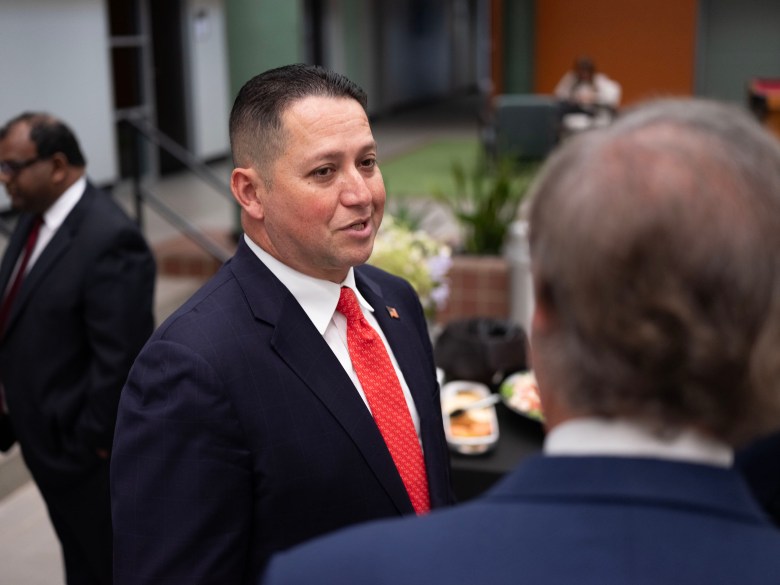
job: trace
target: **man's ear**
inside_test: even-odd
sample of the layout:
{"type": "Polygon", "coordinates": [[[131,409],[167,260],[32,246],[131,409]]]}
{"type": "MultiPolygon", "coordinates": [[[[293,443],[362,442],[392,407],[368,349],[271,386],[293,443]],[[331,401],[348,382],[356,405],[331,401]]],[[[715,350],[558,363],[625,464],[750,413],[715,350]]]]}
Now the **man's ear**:
{"type": "Polygon", "coordinates": [[[550,285],[535,274],[533,279],[534,295],[534,305],[532,317],[532,331],[539,333],[549,333],[556,325],[556,310],[550,285]]]}
{"type": "Polygon", "coordinates": [[[70,169],[70,165],[67,159],[63,153],[57,152],[50,157],[52,164],[52,171],[51,175],[53,183],[58,184],[68,181],[70,169]]]}
{"type": "Polygon", "coordinates": [[[236,168],[232,171],[230,184],[232,193],[234,197],[245,213],[254,219],[262,219],[264,215],[263,198],[266,192],[264,184],[256,171],[251,168],[236,168]]]}

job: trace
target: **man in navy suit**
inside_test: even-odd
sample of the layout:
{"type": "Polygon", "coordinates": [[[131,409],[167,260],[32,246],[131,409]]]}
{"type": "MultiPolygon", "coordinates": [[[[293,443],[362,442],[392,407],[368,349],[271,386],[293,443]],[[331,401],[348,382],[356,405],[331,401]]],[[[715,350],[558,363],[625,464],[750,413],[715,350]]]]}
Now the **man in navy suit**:
{"type": "Polygon", "coordinates": [[[162,583],[219,584],[255,583],[270,554],[348,524],[415,513],[410,497],[368,406],[348,349],[346,318],[336,309],[343,286],[355,291],[365,317],[382,336],[406,398],[403,413],[413,422],[423,455],[429,493],[425,506],[435,508],[450,504],[449,465],[431,345],[419,299],[407,282],[366,264],[384,211],[385,192],[362,90],[344,77],[318,67],[291,65],[265,72],[248,81],[238,94],[231,115],[230,130],[234,167],[230,186],[240,206],[244,232],[235,254],[212,279],[161,326],[138,357],[121,397],[112,465],[112,497],[116,544],[115,579],[120,584],[162,583]]]}
{"type": "Polygon", "coordinates": [[[17,439],[25,461],[43,497],[62,547],[67,583],[75,585],[108,585],[112,579],[112,536],[109,495],[109,459],[120,392],[135,357],[153,330],[154,258],[138,228],[108,194],[96,188],[87,180],[85,159],[74,133],[61,121],[46,113],[28,112],[13,119],[0,130],[0,175],[14,208],[20,212],[0,267],[0,377],[8,413],[0,400],[0,427],[5,427],[0,446],[5,450],[17,439]]]}
{"type": "Polygon", "coordinates": [[[269,563],[265,585],[334,584],[495,584],[538,583],[547,585],[660,584],[773,585],[780,579],[780,537],[732,465],[733,447],[777,426],[780,419],[780,262],[780,145],[742,110],[710,101],[665,100],[641,106],[608,128],[590,131],[566,142],[547,162],[535,184],[530,211],[530,240],[535,293],[531,346],[548,431],[543,454],[529,458],[480,499],[412,521],[384,521],[350,529],[281,554],[269,563]]]}

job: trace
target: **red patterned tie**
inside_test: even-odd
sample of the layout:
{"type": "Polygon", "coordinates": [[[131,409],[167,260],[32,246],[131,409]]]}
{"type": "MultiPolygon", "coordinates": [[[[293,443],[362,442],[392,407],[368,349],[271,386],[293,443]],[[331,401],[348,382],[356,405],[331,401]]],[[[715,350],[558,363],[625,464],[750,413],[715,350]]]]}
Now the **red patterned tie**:
{"type": "Polygon", "coordinates": [[[339,301],[336,309],[346,317],[348,348],[353,365],[368,402],[372,414],[402,479],[416,513],[421,514],[430,510],[428,483],[422,451],[401,386],[382,339],[366,320],[353,291],[347,287],[342,287],[339,301]]]}
{"type": "Polygon", "coordinates": [[[19,268],[7,293],[0,306],[0,336],[4,333],[6,322],[15,298],[21,286],[29,260],[35,247],[35,245],[42,222],[42,215],[36,215],[26,242],[19,268]]]}

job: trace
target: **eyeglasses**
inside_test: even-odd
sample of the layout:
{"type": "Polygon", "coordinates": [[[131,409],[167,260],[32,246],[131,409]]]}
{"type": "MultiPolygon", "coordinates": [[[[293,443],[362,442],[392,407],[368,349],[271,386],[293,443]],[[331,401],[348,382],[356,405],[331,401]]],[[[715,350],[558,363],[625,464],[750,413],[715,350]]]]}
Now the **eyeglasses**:
{"type": "Polygon", "coordinates": [[[24,161],[0,161],[0,173],[5,175],[14,176],[26,168],[46,158],[38,156],[24,161]]]}

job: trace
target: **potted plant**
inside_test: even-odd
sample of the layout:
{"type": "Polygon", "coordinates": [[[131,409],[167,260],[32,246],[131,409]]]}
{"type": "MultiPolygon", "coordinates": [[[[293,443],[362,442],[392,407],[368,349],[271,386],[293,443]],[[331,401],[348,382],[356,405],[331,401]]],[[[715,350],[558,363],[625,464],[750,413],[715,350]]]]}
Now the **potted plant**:
{"type": "Polygon", "coordinates": [[[440,323],[467,317],[492,317],[505,320],[512,312],[510,295],[512,276],[505,250],[510,231],[518,216],[518,209],[540,164],[535,161],[523,161],[507,157],[494,159],[480,156],[473,168],[469,169],[459,161],[451,167],[455,189],[446,193],[440,189],[433,193],[434,199],[450,209],[461,230],[462,240],[456,249],[450,273],[450,295],[446,308],[437,315],[440,323]]]}
{"type": "Polygon", "coordinates": [[[502,253],[510,226],[517,216],[518,208],[539,165],[534,162],[521,162],[509,157],[490,159],[481,155],[470,171],[461,161],[456,161],[452,167],[452,176],[455,187],[451,194],[438,189],[432,194],[436,200],[451,210],[463,233],[461,248],[462,253],[473,255],[498,255],[502,253]]]}

